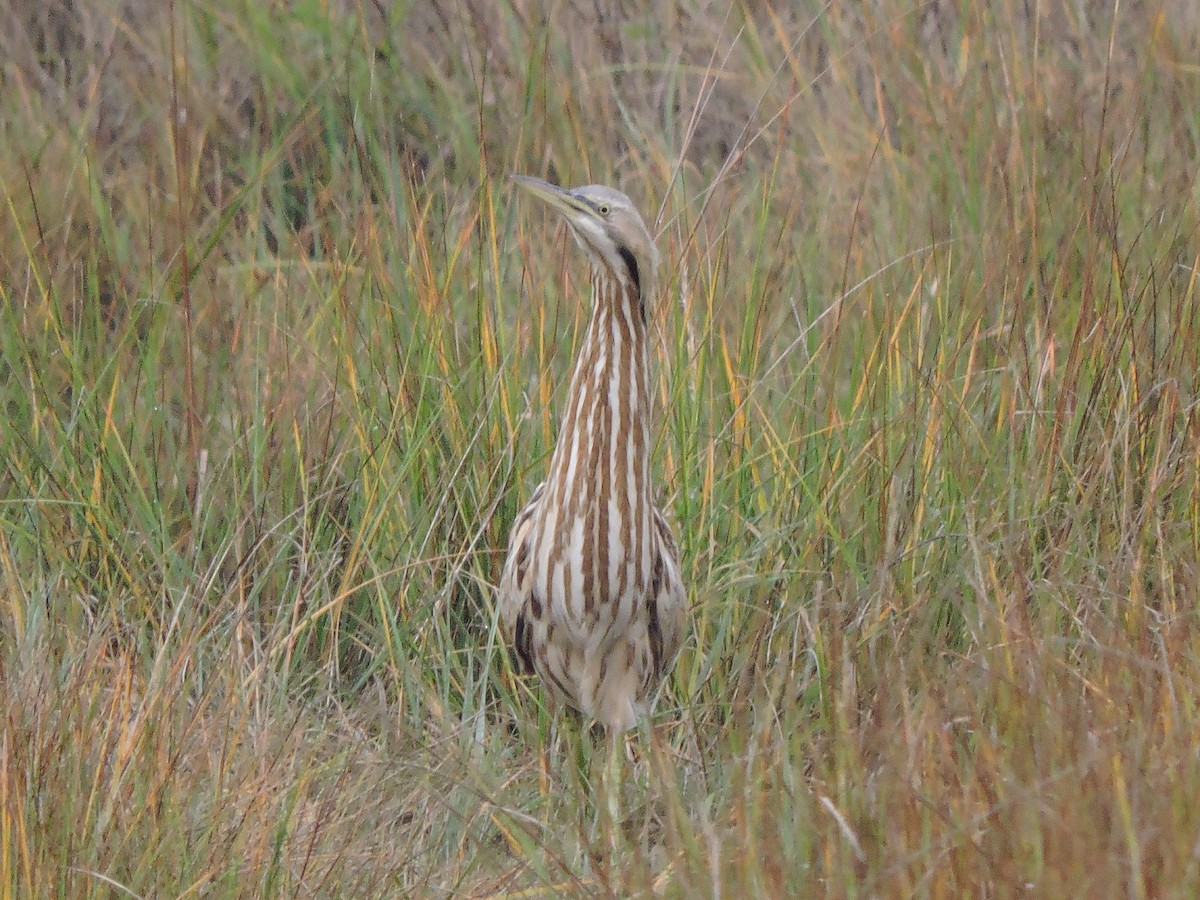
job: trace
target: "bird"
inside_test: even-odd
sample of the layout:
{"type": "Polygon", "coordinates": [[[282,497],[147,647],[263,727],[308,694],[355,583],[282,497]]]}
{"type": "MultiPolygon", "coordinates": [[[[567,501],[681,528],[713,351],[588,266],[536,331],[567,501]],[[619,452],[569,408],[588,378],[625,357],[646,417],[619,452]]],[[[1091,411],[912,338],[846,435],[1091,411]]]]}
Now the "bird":
{"type": "Polygon", "coordinates": [[[536,674],[554,700],[578,711],[611,734],[625,733],[649,712],[662,681],[671,669],[684,636],[687,602],[677,546],[666,517],[653,503],[650,461],[651,410],[649,316],[659,255],[644,221],[628,197],[612,187],[592,185],[566,189],[537,178],[515,174],[515,183],[562,215],[590,263],[592,314],[570,380],[567,402],[546,476],[514,520],[497,595],[500,626],[518,674],[536,674]]]}

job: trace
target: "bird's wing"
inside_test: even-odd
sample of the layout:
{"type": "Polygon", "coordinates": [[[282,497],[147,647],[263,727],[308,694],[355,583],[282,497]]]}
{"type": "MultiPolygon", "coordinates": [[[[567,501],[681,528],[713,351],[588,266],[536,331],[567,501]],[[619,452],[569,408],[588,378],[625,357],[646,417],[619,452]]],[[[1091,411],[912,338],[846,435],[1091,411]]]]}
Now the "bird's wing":
{"type": "Polygon", "coordinates": [[[651,605],[651,641],[656,673],[660,679],[669,671],[680,648],[685,633],[687,614],[687,597],[683,582],[677,546],[668,523],[661,511],[655,508],[653,512],[657,547],[652,580],[651,605]]]}
{"type": "Polygon", "coordinates": [[[544,483],[538,485],[529,501],[517,516],[510,532],[507,556],[497,591],[500,623],[504,638],[513,655],[519,670],[524,671],[531,666],[525,661],[528,654],[521,648],[527,637],[523,614],[530,598],[531,582],[526,577],[531,549],[529,545],[529,539],[535,512],[541,501],[544,483]]]}

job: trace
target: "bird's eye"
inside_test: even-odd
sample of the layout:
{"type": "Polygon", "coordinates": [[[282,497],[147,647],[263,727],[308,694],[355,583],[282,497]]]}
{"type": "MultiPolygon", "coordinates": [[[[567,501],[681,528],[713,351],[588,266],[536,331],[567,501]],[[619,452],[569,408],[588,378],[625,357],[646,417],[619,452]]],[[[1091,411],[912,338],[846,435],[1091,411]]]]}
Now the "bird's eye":
{"type": "Polygon", "coordinates": [[[607,217],[610,212],[610,207],[607,203],[602,203],[597,206],[597,212],[603,217],[607,217]]]}

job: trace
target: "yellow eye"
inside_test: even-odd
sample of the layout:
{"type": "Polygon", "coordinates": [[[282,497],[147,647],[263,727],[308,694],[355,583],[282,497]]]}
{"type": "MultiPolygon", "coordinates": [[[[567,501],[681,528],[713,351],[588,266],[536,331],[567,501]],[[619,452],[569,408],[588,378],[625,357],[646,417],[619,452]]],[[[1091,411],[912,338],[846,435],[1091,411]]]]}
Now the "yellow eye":
{"type": "Polygon", "coordinates": [[[610,209],[609,205],[605,203],[602,203],[597,206],[597,211],[601,217],[606,217],[610,214],[610,209]]]}

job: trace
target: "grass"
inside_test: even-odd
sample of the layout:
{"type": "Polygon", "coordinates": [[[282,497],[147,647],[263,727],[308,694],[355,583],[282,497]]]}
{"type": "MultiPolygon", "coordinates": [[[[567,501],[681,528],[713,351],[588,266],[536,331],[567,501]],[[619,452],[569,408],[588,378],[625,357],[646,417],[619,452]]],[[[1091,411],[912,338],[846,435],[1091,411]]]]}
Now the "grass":
{"type": "Polygon", "coordinates": [[[934,3],[641,5],[402,4],[60,1],[16,4],[0,45],[0,472],[0,897],[525,895],[1190,896],[1200,885],[1200,708],[1199,243],[1200,21],[1187,3],[934,3]],[[656,470],[680,537],[693,631],[657,713],[615,789],[578,734],[507,668],[492,605],[509,523],[545,470],[573,352],[586,320],[584,263],[559,226],[509,191],[512,171],[620,185],[660,229],[656,470]]]}

